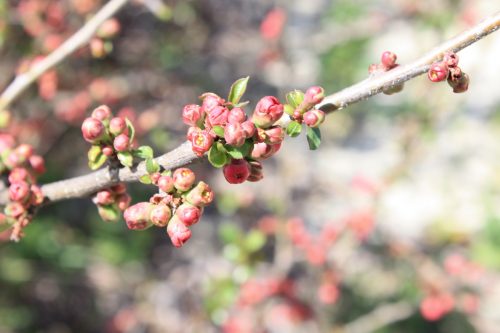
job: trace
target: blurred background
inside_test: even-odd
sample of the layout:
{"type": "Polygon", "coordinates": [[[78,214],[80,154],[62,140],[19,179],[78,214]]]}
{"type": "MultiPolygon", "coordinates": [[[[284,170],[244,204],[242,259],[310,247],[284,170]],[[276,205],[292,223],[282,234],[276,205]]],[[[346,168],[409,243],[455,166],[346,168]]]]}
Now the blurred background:
{"type": "MultiPolygon", "coordinates": [[[[238,332],[453,332],[499,332],[500,323],[500,112],[500,62],[500,33],[496,33],[459,53],[461,67],[471,78],[470,88],[465,94],[453,94],[447,83],[433,84],[423,76],[406,83],[404,91],[393,96],[380,95],[330,115],[322,126],[323,142],[318,151],[309,151],[304,136],[287,139],[279,154],[264,162],[264,179],[257,183],[227,184],[221,173],[205,161],[192,165],[199,178],[211,184],[216,194],[216,202],[206,209],[202,221],[193,227],[193,238],[181,249],[174,248],[162,230],[129,231],[123,222],[109,224],[101,221],[90,199],[64,201],[41,209],[20,243],[10,243],[6,232],[0,236],[0,332],[238,332]]],[[[46,73],[11,106],[12,121],[7,130],[21,142],[31,143],[46,159],[48,171],[39,182],[45,183],[87,173],[87,144],[81,137],[80,124],[93,108],[103,103],[133,120],[143,144],[151,144],[157,153],[169,151],[185,140],[186,128],[179,117],[184,104],[196,103],[203,92],[210,91],[226,96],[232,81],[247,75],[251,77],[246,95],[251,107],[264,95],[283,97],[286,92],[319,84],[330,94],[366,78],[369,64],[379,62],[382,51],[395,51],[401,64],[410,62],[439,43],[464,30],[500,9],[499,2],[488,0],[358,0],[207,0],[201,1],[145,0],[130,2],[109,25],[108,33],[94,39],[55,69],[46,73]]],[[[100,0],[0,0],[0,87],[4,87],[36,57],[51,52],[105,3],[100,0]]],[[[135,202],[148,199],[154,187],[132,183],[129,188],[135,202]]]]}

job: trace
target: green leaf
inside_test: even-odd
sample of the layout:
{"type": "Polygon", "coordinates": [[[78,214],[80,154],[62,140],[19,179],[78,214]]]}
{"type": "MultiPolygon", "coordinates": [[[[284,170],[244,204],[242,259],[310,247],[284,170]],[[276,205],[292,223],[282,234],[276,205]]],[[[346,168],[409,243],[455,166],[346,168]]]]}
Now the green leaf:
{"type": "Polygon", "coordinates": [[[223,146],[220,142],[219,142],[211,146],[208,155],[208,159],[209,161],[214,167],[219,168],[223,167],[228,161],[226,152],[223,146]]]}
{"type": "Polygon", "coordinates": [[[289,104],[285,104],[284,107],[284,112],[290,116],[292,116],[293,117],[295,109],[294,107],[293,107],[289,104]]]}
{"type": "Polygon", "coordinates": [[[151,184],[152,182],[151,178],[149,174],[148,174],[141,176],[139,179],[140,182],[144,184],[151,184]]]}
{"type": "Polygon", "coordinates": [[[313,128],[307,127],[307,139],[309,146],[310,150],[316,150],[319,146],[321,142],[321,133],[319,128],[313,128]]]}
{"type": "Polygon", "coordinates": [[[139,158],[145,159],[152,158],[154,157],[154,153],[152,148],[149,146],[140,146],[135,150],[133,151],[133,155],[139,158]]]}
{"type": "Polygon", "coordinates": [[[100,154],[96,156],[94,160],[89,160],[88,165],[91,170],[95,170],[99,168],[107,161],[108,157],[105,155],[101,153],[100,154]]]}
{"type": "Polygon", "coordinates": [[[116,222],[120,217],[120,211],[116,204],[112,204],[110,205],[102,205],[104,206],[99,205],[98,208],[98,212],[100,216],[104,221],[109,222],[116,222]]]}
{"type": "Polygon", "coordinates": [[[302,129],[302,125],[296,121],[291,121],[293,122],[290,122],[286,129],[286,133],[291,137],[296,137],[301,134],[302,129]]]}
{"type": "Polygon", "coordinates": [[[119,152],[118,151],[117,156],[119,160],[122,165],[128,167],[132,167],[133,165],[133,157],[131,153],[127,151],[123,152],[119,152]]]}
{"type": "Polygon", "coordinates": [[[240,107],[240,108],[245,106],[249,104],[251,102],[247,101],[243,101],[245,102],[241,102],[233,105],[235,106],[233,107],[240,107]]]}
{"type": "Polygon", "coordinates": [[[295,90],[290,92],[286,95],[286,99],[287,103],[291,105],[294,109],[298,107],[302,102],[304,99],[304,94],[302,91],[298,90],[295,90]]]}
{"type": "Polygon", "coordinates": [[[234,105],[238,103],[245,92],[249,78],[248,75],[247,77],[241,78],[234,82],[231,87],[228,98],[229,103],[230,102],[234,105]]]}
{"type": "Polygon", "coordinates": [[[154,159],[150,158],[149,157],[146,161],[146,169],[149,174],[152,174],[160,171],[160,167],[158,163],[154,159]]]}
{"type": "Polygon", "coordinates": [[[127,118],[125,118],[126,123],[127,125],[129,137],[129,141],[131,144],[135,136],[135,129],[133,125],[129,119],[127,118]]]}
{"type": "Polygon", "coordinates": [[[242,159],[250,155],[252,151],[253,147],[253,142],[250,140],[246,140],[244,144],[243,145],[239,147],[235,147],[227,145],[225,147],[227,151],[227,152],[232,158],[237,159],[242,159]]]}
{"type": "Polygon", "coordinates": [[[99,156],[100,155],[102,154],[102,150],[100,146],[98,145],[92,145],[88,152],[88,160],[91,161],[96,161],[99,156]]]}
{"type": "Polygon", "coordinates": [[[220,126],[215,126],[212,128],[216,135],[222,138],[224,137],[224,128],[220,126]]]}
{"type": "Polygon", "coordinates": [[[264,246],[266,242],[266,238],[265,236],[261,231],[257,230],[252,230],[246,237],[244,240],[244,246],[247,250],[251,252],[255,252],[259,250],[264,246]]]}

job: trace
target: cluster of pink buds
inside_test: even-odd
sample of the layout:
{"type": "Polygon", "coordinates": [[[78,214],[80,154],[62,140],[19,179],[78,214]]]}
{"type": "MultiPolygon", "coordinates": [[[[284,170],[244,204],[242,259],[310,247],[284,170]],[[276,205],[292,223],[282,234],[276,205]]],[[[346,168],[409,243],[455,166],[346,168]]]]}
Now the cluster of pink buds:
{"type": "Polygon", "coordinates": [[[452,52],[448,52],[443,57],[442,61],[436,62],[432,64],[428,72],[428,78],[433,82],[439,82],[447,80],[448,84],[452,87],[454,93],[460,93],[464,92],[468,90],[469,82],[469,76],[458,67],[459,58],[456,54],[452,52]]]}
{"type": "MultiPolygon", "coordinates": [[[[384,51],[381,56],[381,62],[377,64],[371,64],[368,69],[369,75],[376,75],[383,72],[386,72],[399,66],[400,65],[396,63],[397,59],[397,55],[390,51],[384,51]]],[[[383,89],[383,94],[390,95],[402,91],[404,87],[404,83],[403,83],[387,88],[383,89]]]]}
{"type": "Polygon", "coordinates": [[[32,146],[27,144],[16,145],[13,137],[8,134],[0,134],[0,173],[8,173],[9,193],[10,202],[6,206],[4,210],[4,214],[0,214],[0,231],[12,228],[11,239],[17,242],[23,235],[23,229],[30,223],[34,207],[42,204],[44,197],[40,188],[36,183],[36,176],[45,172],[45,168],[44,159],[40,156],[35,154],[32,146]]]}
{"type": "Polygon", "coordinates": [[[136,143],[134,139],[135,131],[133,124],[126,118],[117,116],[113,117],[112,113],[109,107],[105,105],[102,105],[93,110],[91,116],[85,119],[81,127],[83,138],[92,145],[88,153],[89,167],[94,170],[100,167],[109,159],[113,162],[119,162],[122,166],[132,167],[133,163],[134,157],[143,158],[152,158],[152,149],[146,145],[135,149],[136,143]]]}
{"type": "Polygon", "coordinates": [[[148,202],[140,202],[126,209],[124,213],[124,218],[129,229],[134,230],[143,230],[154,225],[158,227],[165,228],[167,233],[175,247],[180,247],[191,238],[191,231],[189,227],[197,223],[200,219],[202,215],[204,207],[213,202],[214,194],[210,187],[202,181],[195,184],[195,175],[193,171],[187,168],[180,168],[175,170],[173,174],[169,172],[151,174],[152,183],[159,187],[159,193],[152,196],[148,202]]]}
{"type": "Polygon", "coordinates": [[[302,91],[296,90],[287,94],[287,104],[285,106],[285,111],[295,122],[302,123],[311,128],[316,128],[323,123],[326,114],[321,110],[315,108],[316,105],[322,102],[325,96],[323,87],[313,86],[306,90],[305,95],[302,91]]]}
{"type": "Polygon", "coordinates": [[[122,212],[130,206],[131,198],[127,191],[125,184],[121,183],[111,187],[107,189],[102,190],[96,193],[92,200],[97,207],[100,217],[105,221],[109,222],[113,222],[118,220],[120,216],[119,212],[122,212]]]}
{"type": "Polygon", "coordinates": [[[113,49],[113,44],[111,40],[114,37],[118,34],[121,28],[119,21],[115,18],[111,18],[102,23],[97,32],[97,36],[92,38],[89,45],[90,47],[91,55],[95,58],[102,58],[111,53],[113,49]]]}

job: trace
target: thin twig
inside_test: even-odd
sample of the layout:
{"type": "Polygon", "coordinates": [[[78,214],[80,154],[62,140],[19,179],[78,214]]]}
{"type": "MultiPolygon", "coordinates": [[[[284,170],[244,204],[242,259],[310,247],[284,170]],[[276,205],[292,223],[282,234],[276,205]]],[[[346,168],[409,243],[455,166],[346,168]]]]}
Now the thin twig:
{"type": "Polygon", "coordinates": [[[59,63],[71,54],[84,45],[89,41],[101,25],[104,22],[111,17],[130,0],[110,0],[106,5],[101,8],[99,12],[94,15],[84,26],[68,39],[59,47],[39,62],[34,65],[26,72],[17,76],[0,96],[0,110],[6,109],[13,101],[37,79],[44,73],[59,63]]]}
{"type": "MultiPolygon", "coordinates": [[[[499,28],[500,24],[500,11],[466,31],[440,45],[410,64],[398,67],[392,70],[365,80],[326,97],[320,106],[323,110],[330,112],[344,108],[349,105],[378,94],[385,88],[400,84],[426,72],[431,63],[442,58],[445,53],[450,51],[457,52],[478,41],[499,28]]],[[[44,185],[42,190],[48,201],[53,202],[73,198],[83,197],[119,182],[130,182],[137,181],[142,175],[146,174],[145,166],[142,162],[135,169],[123,168],[116,170],[111,170],[107,168],[85,175],[44,185]]],[[[175,168],[189,164],[198,158],[190,149],[190,143],[186,142],[174,150],[161,156],[156,159],[163,168],[168,169],[175,168]]],[[[0,195],[0,204],[6,204],[8,197],[6,191],[2,191],[0,195]]],[[[280,125],[284,125],[284,122],[280,121],[280,125]]]]}

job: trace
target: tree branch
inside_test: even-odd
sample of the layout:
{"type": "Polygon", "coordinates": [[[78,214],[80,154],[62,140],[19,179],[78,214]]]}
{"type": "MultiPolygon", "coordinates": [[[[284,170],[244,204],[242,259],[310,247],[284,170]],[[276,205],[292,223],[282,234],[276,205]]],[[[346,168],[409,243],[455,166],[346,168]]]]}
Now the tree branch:
{"type": "MultiPolygon", "coordinates": [[[[390,71],[374,76],[326,97],[319,107],[327,112],[343,109],[349,105],[371,97],[379,93],[384,89],[400,84],[426,72],[430,64],[442,58],[445,53],[450,51],[457,52],[478,41],[499,28],[500,24],[500,11],[466,31],[440,45],[410,64],[398,67],[390,71]]],[[[81,176],[48,184],[42,186],[42,190],[49,202],[53,202],[73,198],[83,197],[119,182],[131,182],[136,181],[147,172],[144,163],[141,163],[133,169],[125,168],[114,170],[107,168],[81,176]]],[[[156,158],[159,164],[166,169],[171,169],[187,165],[198,158],[191,150],[189,142],[185,142],[177,148],[170,152],[156,158]]],[[[8,203],[8,194],[5,190],[0,193],[0,204],[8,203]]],[[[113,2],[123,4],[127,0],[112,0],[108,5],[113,2]]],[[[279,125],[286,125],[287,120],[279,121],[279,125]]]]}
{"type": "Polygon", "coordinates": [[[6,109],[13,101],[37,79],[44,73],[59,63],[79,48],[86,44],[92,37],[101,25],[104,22],[112,16],[130,0],[110,0],[106,5],[101,8],[99,12],[92,17],[85,25],[68,39],[60,46],[42,60],[34,65],[26,72],[17,76],[0,96],[0,110],[6,109]]]}

